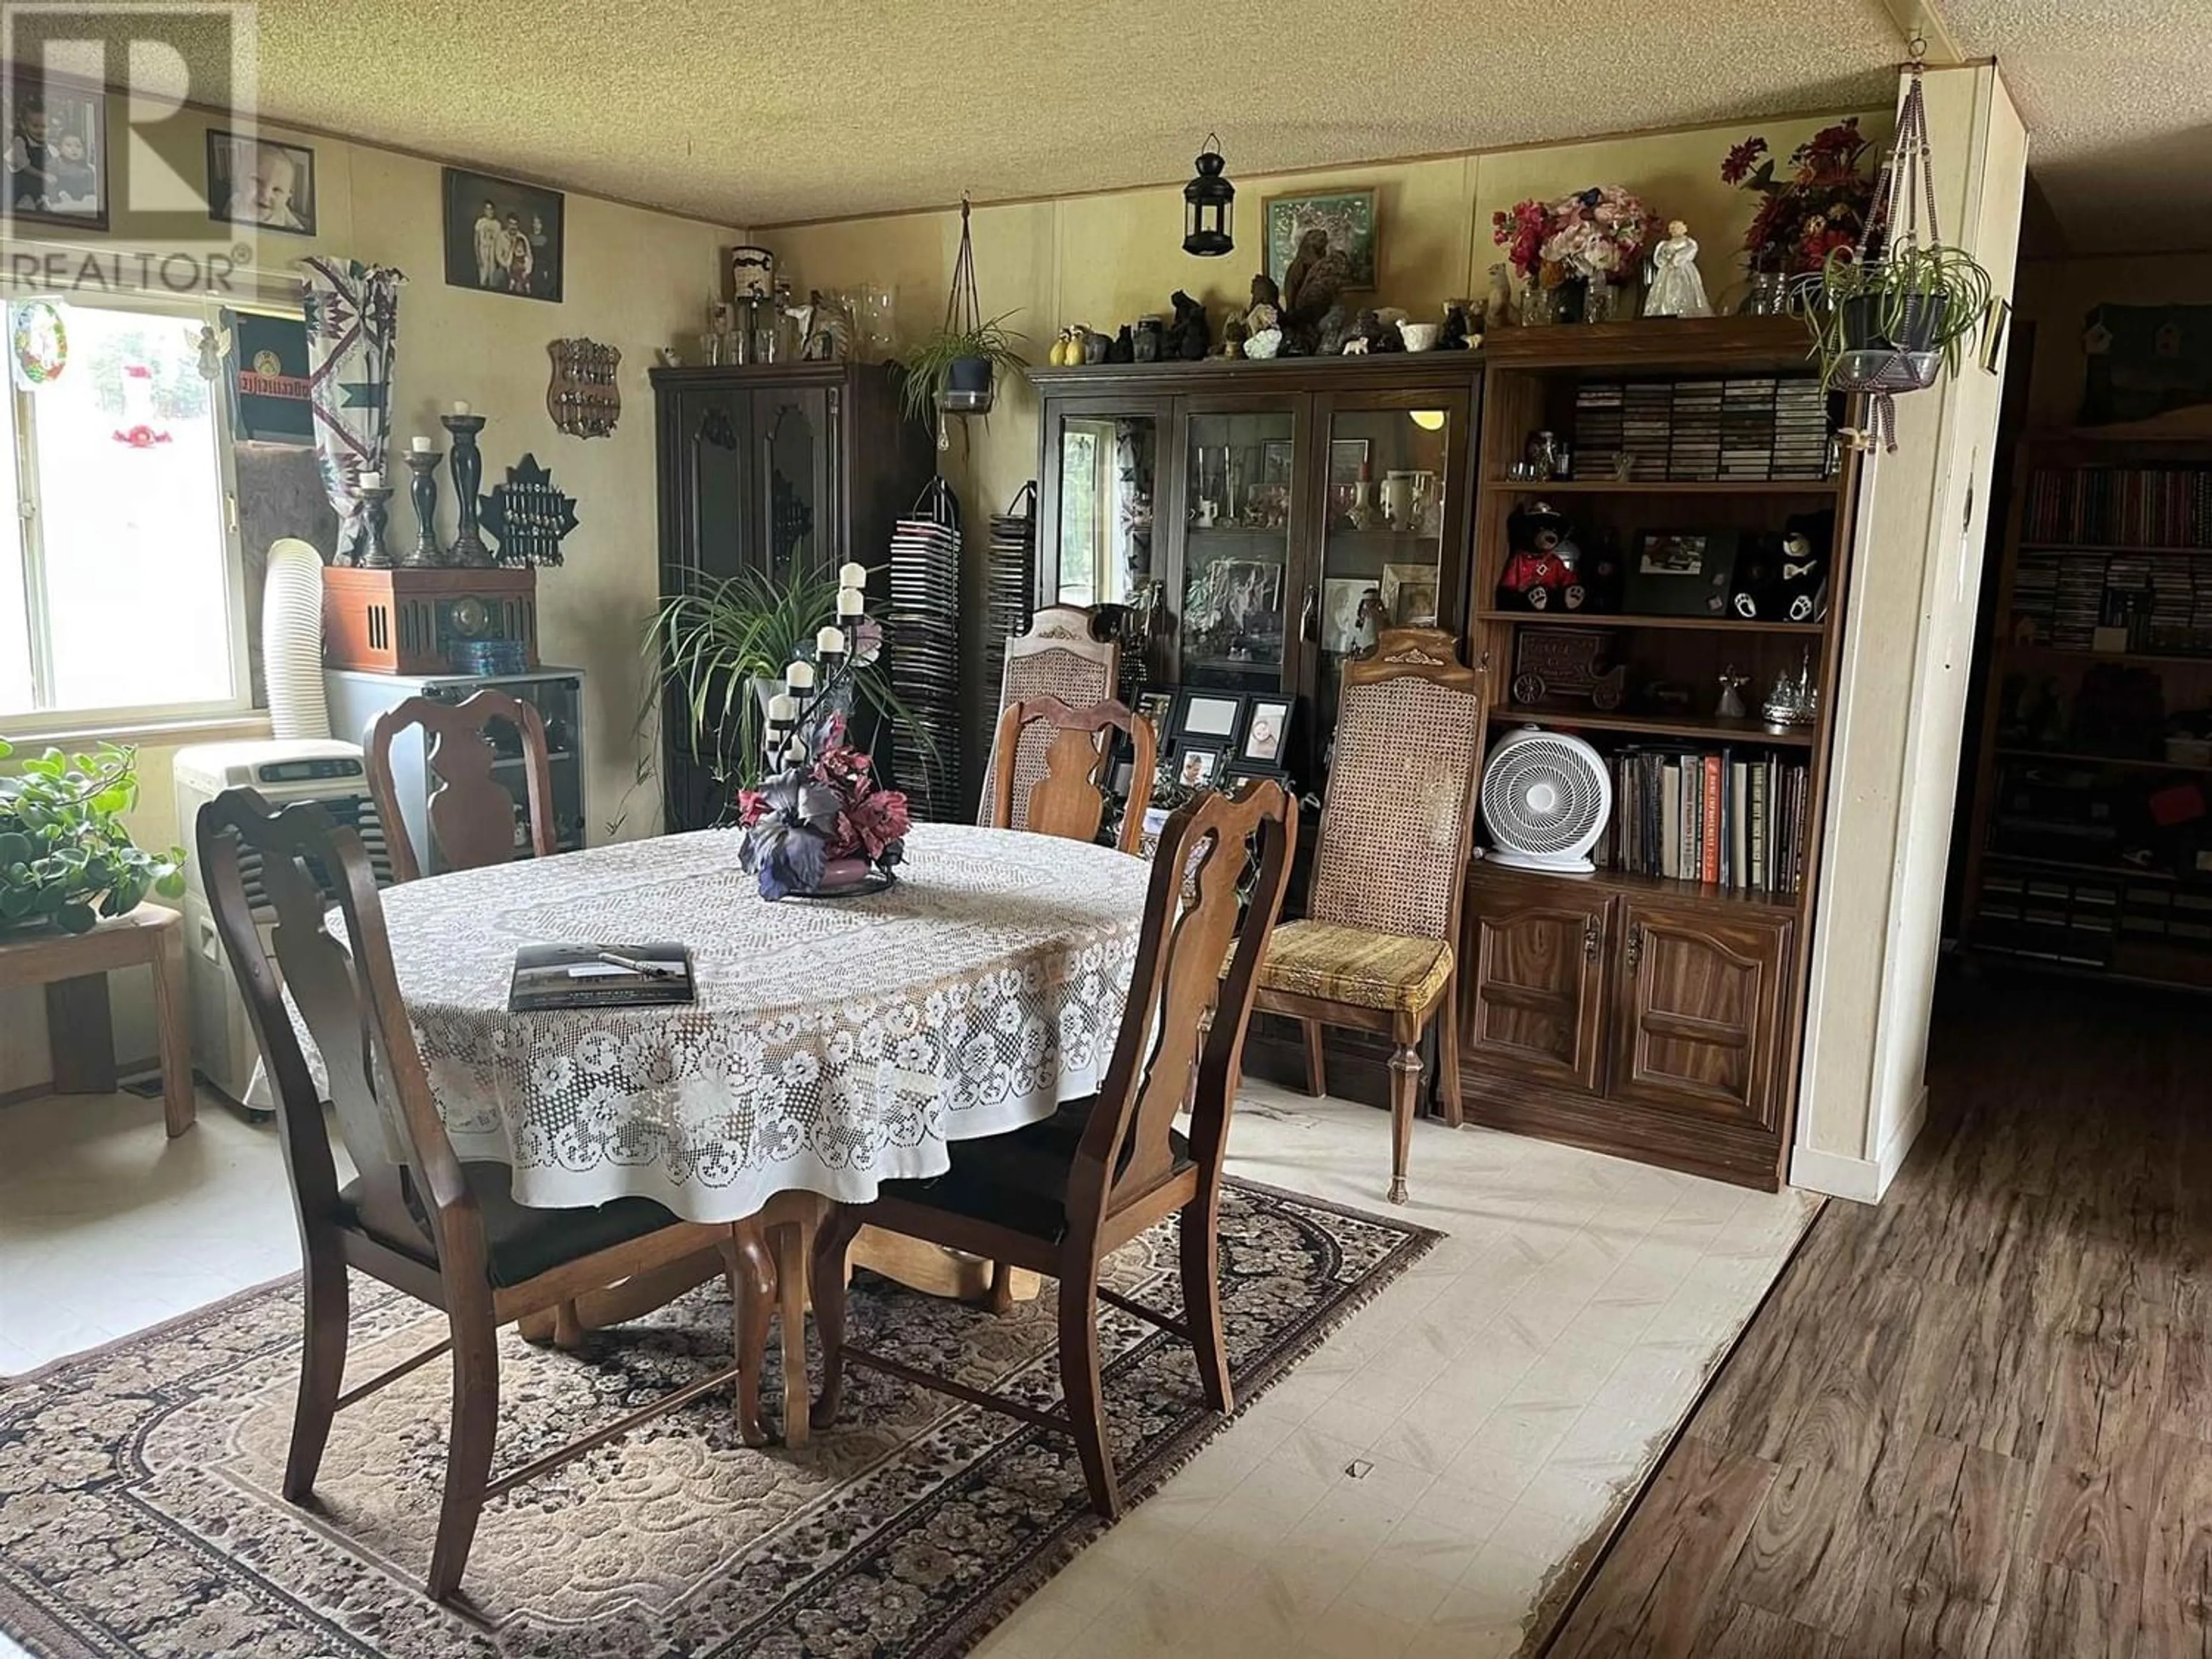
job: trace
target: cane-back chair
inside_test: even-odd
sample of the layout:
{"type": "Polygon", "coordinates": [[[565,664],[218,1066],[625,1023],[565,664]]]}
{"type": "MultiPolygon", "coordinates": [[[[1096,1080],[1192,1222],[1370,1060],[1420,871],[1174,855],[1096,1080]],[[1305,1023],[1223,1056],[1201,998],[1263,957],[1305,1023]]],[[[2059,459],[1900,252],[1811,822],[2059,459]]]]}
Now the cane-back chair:
{"type": "Polygon", "coordinates": [[[1322,1027],[1336,1024],[1389,1037],[1393,1134],[1391,1201],[1405,1202],[1411,1129],[1419,1096],[1421,1037],[1438,1008],[1438,1085],[1444,1121],[1460,1123],[1457,1030],[1452,1013],[1456,974],[1455,951],[1470,849],[1483,718],[1479,675],[1459,662],[1452,636],[1437,629],[1387,629],[1372,656],[1345,665],[1334,743],[1305,918],[1278,927],[1261,969],[1257,1006],[1299,1019],[1304,1030],[1309,1093],[1327,1092],[1322,1027]]]}
{"type": "Polygon", "coordinates": [[[827,1430],[838,1413],[845,1363],[860,1363],[1075,1437],[1094,1508],[1109,1519],[1120,1512],[1119,1489],[1106,1442],[1097,1312],[1102,1299],[1192,1343],[1207,1406],[1226,1413],[1233,1404],[1218,1287],[1218,1209],[1228,1126],[1259,963],[1287,879],[1296,836],[1296,803],[1275,783],[1259,781],[1234,796],[1207,793],[1176,811],[1161,834],[1119,1036],[1100,1091],[1018,1132],[952,1143],[950,1171],[936,1179],[886,1182],[872,1203],[835,1206],[817,1234],[811,1279],[824,1369],[813,1425],[827,1430]],[[1063,1411],[1048,1413],[844,1344],[846,1247],[864,1224],[1056,1277],[1063,1411]],[[1182,1319],[1170,1319],[1101,1285],[1104,1257],[1172,1214],[1180,1216],[1182,1319]],[[1187,1104],[1192,1117],[1187,1139],[1173,1124],[1187,1104]]]}
{"type": "MultiPolygon", "coordinates": [[[[1073,605],[1050,605],[1036,611],[1027,631],[1007,641],[998,711],[1018,702],[1053,696],[1072,709],[1087,709],[1115,698],[1121,656],[1118,637],[1099,637],[1097,612],[1073,605]]],[[[1025,830],[1029,791],[1044,773],[1044,756],[1051,740],[1048,732],[1036,728],[1024,733],[1012,763],[1017,785],[1013,819],[1006,827],[1025,830]]],[[[977,823],[988,826],[994,823],[994,796],[988,787],[979,804],[977,823]]],[[[995,779],[1002,764],[994,726],[994,747],[985,778],[995,779]]]]}
{"type": "Polygon", "coordinates": [[[412,881],[422,873],[424,850],[414,848],[406,830],[392,764],[392,744],[402,732],[418,726],[430,734],[425,767],[434,782],[427,805],[428,830],[447,870],[473,869],[509,861],[515,854],[514,797],[494,773],[501,758],[488,731],[495,720],[511,726],[519,736],[533,856],[551,857],[556,847],[549,744],[542,717],[533,705],[487,686],[456,704],[422,696],[410,696],[378,715],[370,726],[366,746],[368,781],[386,830],[394,881],[412,881]]]}
{"type": "Polygon", "coordinates": [[[1136,852],[1154,780],[1157,742],[1151,722],[1112,700],[1083,709],[1073,708],[1056,697],[1044,696],[1012,702],[1000,716],[994,748],[994,765],[989,788],[992,826],[1090,842],[1097,840],[1112,801],[1109,776],[1116,748],[1112,732],[1126,733],[1133,749],[1130,784],[1115,843],[1122,852],[1136,852]],[[1048,738],[1040,772],[1023,794],[1018,786],[1015,762],[1024,748],[1024,738],[1034,728],[1048,738]]]}
{"type": "Polygon", "coordinates": [[[696,1225],[641,1196],[583,1209],[527,1207],[512,1197],[506,1165],[459,1160],[445,1130],[398,988],[371,865],[356,833],[311,801],[274,810],[255,790],[231,789],[200,810],[196,842],[213,910],[270,1077],[303,1246],[305,1297],[304,1353],[283,1493],[295,1503],[310,1497],[336,1412],[451,1349],[453,1382],[443,1498],[426,1585],[441,1601],[458,1589],[484,1502],[712,1389],[737,1382],[739,1428],[748,1444],[765,1444],[756,1396],[774,1291],[774,1265],[757,1224],[696,1225]],[[499,1396],[498,1327],[703,1250],[720,1252],[731,1284],[736,1361],[496,1480],[490,1475],[499,1396]],[[348,1337],[349,1272],[356,1268],[445,1312],[449,1338],[372,1380],[342,1391],[348,1337]],[[339,1134],[359,1175],[341,1187],[319,1091],[284,1000],[288,992],[322,1058],[339,1134]],[[276,912],[270,946],[264,945],[241,875],[241,854],[258,855],[261,883],[276,912]],[[328,931],[325,911],[334,904],[343,921],[343,942],[328,931]]]}

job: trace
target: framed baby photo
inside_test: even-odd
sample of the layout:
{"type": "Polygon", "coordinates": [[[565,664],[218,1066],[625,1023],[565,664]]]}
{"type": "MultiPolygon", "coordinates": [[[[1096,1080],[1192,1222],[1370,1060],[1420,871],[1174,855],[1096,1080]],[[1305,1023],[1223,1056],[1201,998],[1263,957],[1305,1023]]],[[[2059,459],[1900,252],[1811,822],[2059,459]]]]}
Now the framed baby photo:
{"type": "Polygon", "coordinates": [[[206,192],[210,218],[221,222],[309,236],[317,233],[317,198],[314,151],[303,146],[210,129],[206,134],[206,192]]]}
{"type": "Polygon", "coordinates": [[[1221,749],[1181,743],[1175,755],[1173,775],[1175,781],[1182,787],[1191,789],[1216,787],[1222,781],[1227,750],[1221,749]]]}
{"type": "Polygon", "coordinates": [[[559,303],[563,296],[565,199],[561,192],[449,167],[444,170],[444,241],[447,283],[450,286],[559,303]]]}
{"type": "Polygon", "coordinates": [[[16,224],[40,224],[80,230],[105,231],[109,228],[107,161],[106,149],[106,93],[96,86],[8,66],[0,69],[0,140],[5,143],[4,219],[16,224]]]}
{"type": "Polygon", "coordinates": [[[1176,709],[1171,735],[1180,746],[1189,740],[1224,750],[1233,747],[1240,735],[1246,700],[1243,694],[1188,689],[1182,693],[1176,709]]]}
{"type": "Polygon", "coordinates": [[[1240,769],[1249,766],[1276,770],[1286,765],[1289,732],[1295,702],[1289,697],[1254,696],[1237,754],[1240,769]]]}

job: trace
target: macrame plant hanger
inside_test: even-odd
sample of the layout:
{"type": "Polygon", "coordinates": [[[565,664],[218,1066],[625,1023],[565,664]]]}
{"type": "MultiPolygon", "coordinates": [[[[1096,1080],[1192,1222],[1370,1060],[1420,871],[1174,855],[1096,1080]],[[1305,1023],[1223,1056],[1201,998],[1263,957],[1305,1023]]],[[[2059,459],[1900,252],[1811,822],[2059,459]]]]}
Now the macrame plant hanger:
{"type": "MultiPolygon", "coordinates": [[[[961,236],[949,294],[944,326],[945,335],[975,333],[981,323],[970,222],[971,204],[964,191],[961,206],[961,236]]],[[[975,394],[940,390],[935,401],[939,410],[937,447],[941,452],[950,449],[949,431],[945,418],[946,414],[988,413],[993,397],[988,390],[981,394],[981,402],[975,401],[975,394]]]]}
{"type": "MultiPolygon", "coordinates": [[[[1909,44],[1908,85],[1900,106],[1894,139],[1880,167],[1869,213],[1851,263],[1862,270],[1878,270],[1898,254],[1916,255],[1922,246],[1920,210],[1925,205],[1927,246],[1932,251],[1941,245],[1922,78],[1927,41],[1917,33],[1909,44]]],[[[1836,389],[1867,396],[1866,430],[1844,434],[1860,448],[1880,442],[1887,453],[1896,450],[1893,396],[1927,388],[1936,383],[1944,359],[1942,350],[1912,350],[1893,342],[1884,346],[1842,351],[1830,384],[1836,389]]],[[[1919,292],[1905,295],[1902,325],[1894,331],[1908,340],[1917,337],[1933,295],[1919,292]]]]}

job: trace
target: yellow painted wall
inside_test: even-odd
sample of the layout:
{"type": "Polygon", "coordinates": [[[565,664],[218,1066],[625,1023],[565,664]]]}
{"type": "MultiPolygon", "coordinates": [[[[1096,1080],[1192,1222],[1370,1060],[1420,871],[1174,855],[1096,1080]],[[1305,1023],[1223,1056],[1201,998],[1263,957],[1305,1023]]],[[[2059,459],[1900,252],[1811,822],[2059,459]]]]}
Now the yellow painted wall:
{"type": "MultiPolygon", "coordinates": [[[[571,193],[566,197],[565,301],[558,305],[447,287],[443,278],[441,168],[435,162],[324,137],[296,137],[316,152],[319,234],[311,239],[263,232],[253,249],[261,272],[289,279],[293,262],[312,252],[398,265],[409,277],[400,304],[392,447],[419,431],[448,447],[434,415],[459,398],[490,417],[483,438],[487,489],[529,451],[578,501],[579,527],[565,542],[565,565],[539,574],[541,649],[545,661],[583,668],[587,677],[587,833],[602,841],[652,744],[632,734],[645,687],[638,641],[659,593],[653,416],[647,375],[657,348],[699,331],[717,282],[718,250],[744,237],[732,230],[571,193]],[[557,434],[545,409],[550,340],[579,334],[620,347],[623,416],[611,437],[586,441],[557,434]]],[[[48,1076],[43,1026],[34,999],[0,997],[0,1094],[48,1076]]],[[[142,749],[143,801],[133,832],[149,845],[189,840],[190,826],[176,823],[169,775],[173,748],[142,749]]],[[[153,1052],[148,993],[133,975],[116,978],[117,1044],[126,1058],[153,1052]]],[[[204,126],[228,125],[210,116],[181,134],[168,160],[195,183],[204,173],[204,126]]],[[[650,782],[630,797],[621,836],[653,834],[659,828],[659,792],[650,782]]],[[[130,213],[118,212],[110,233],[82,242],[126,254],[150,247],[130,213]]],[[[451,538],[455,506],[449,472],[441,472],[443,535],[451,538]]],[[[412,510],[394,501],[392,536],[412,539],[412,510]]],[[[141,628],[131,637],[141,648],[159,632],[141,628]]],[[[232,240],[227,227],[210,227],[222,247],[232,240]]]]}

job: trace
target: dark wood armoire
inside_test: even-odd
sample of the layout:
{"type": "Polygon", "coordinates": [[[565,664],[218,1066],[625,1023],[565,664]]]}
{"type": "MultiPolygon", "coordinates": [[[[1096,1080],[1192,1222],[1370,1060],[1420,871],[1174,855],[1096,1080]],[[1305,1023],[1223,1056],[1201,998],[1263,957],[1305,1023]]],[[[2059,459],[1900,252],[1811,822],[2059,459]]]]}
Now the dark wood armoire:
{"type": "MultiPolygon", "coordinates": [[[[827,570],[854,559],[880,573],[887,560],[893,521],[909,509],[936,468],[929,433],[902,416],[895,364],[811,363],[659,368],[650,375],[655,395],[661,592],[666,597],[696,581],[731,576],[748,568],[779,579],[827,570]]],[[[731,791],[693,752],[685,712],[673,696],[664,707],[661,763],[666,826],[672,832],[707,827],[724,820],[731,791]]],[[[872,592],[872,608],[888,597],[872,592]]]]}

